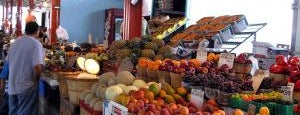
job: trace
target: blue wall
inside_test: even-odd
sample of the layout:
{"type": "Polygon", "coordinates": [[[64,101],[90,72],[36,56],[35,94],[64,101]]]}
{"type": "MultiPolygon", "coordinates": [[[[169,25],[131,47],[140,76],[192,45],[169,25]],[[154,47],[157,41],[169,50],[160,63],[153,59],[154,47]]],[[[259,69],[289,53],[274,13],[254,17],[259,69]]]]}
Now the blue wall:
{"type": "Polygon", "coordinates": [[[93,39],[98,38],[99,43],[103,41],[104,35],[105,12],[105,9],[114,8],[123,8],[123,6],[124,0],[61,0],[61,13],[60,22],[61,26],[67,30],[69,34],[70,38],[69,41],[77,41],[77,43],[87,42],[88,34],[91,33],[93,37],[93,39]]]}

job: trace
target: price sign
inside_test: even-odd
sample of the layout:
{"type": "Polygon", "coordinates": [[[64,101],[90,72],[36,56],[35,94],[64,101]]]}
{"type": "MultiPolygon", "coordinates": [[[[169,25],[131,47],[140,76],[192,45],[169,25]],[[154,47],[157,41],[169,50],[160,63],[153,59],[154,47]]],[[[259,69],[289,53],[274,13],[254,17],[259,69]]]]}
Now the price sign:
{"type": "Polygon", "coordinates": [[[293,100],[292,95],[293,97],[293,85],[291,86],[281,86],[281,90],[283,94],[283,100],[292,102],[293,100]]]}
{"type": "Polygon", "coordinates": [[[230,53],[221,53],[218,65],[218,67],[220,67],[224,64],[227,64],[229,66],[230,70],[233,66],[235,55],[230,53]]]}
{"type": "Polygon", "coordinates": [[[198,107],[202,107],[203,105],[204,100],[203,102],[204,99],[204,91],[197,89],[192,89],[191,92],[191,102],[193,103],[198,107]]]}
{"type": "Polygon", "coordinates": [[[200,62],[205,62],[207,59],[207,52],[205,51],[199,51],[198,49],[196,59],[200,60],[200,62]]]}
{"type": "Polygon", "coordinates": [[[103,114],[104,115],[128,115],[128,109],[125,107],[115,102],[111,101],[105,101],[103,104],[104,109],[103,114]]]}

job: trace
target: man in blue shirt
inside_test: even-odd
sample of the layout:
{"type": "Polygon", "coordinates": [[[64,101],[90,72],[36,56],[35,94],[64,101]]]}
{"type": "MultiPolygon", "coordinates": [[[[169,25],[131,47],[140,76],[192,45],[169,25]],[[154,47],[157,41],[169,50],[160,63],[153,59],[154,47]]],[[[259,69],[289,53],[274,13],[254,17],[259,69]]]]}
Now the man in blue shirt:
{"type": "Polygon", "coordinates": [[[10,47],[8,56],[9,68],[8,90],[9,98],[9,115],[38,115],[38,82],[41,75],[44,60],[43,53],[43,48],[41,43],[37,40],[39,28],[38,24],[35,22],[27,22],[25,28],[25,35],[17,39],[14,44],[10,47]]]}

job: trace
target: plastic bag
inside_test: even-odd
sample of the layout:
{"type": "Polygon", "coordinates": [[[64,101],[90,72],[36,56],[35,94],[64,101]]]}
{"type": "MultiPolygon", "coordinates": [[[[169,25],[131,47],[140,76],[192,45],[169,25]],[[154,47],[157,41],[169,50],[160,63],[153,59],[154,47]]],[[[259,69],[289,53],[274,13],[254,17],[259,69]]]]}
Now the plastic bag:
{"type": "Polygon", "coordinates": [[[68,40],[69,38],[69,36],[67,30],[63,28],[60,26],[59,26],[56,31],[57,37],[59,40],[68,40]]]}

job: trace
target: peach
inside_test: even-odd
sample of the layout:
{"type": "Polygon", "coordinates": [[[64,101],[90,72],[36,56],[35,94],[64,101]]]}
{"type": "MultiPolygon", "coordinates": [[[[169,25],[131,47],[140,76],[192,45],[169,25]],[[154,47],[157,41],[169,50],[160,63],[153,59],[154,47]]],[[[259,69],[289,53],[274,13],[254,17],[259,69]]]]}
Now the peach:
{"type": "Polygon", "coordinates": [[[179,109],[180,113],[180,115],[189,115],[189,109],[187,107],[183,106],[182,105],[179,109]]]}

